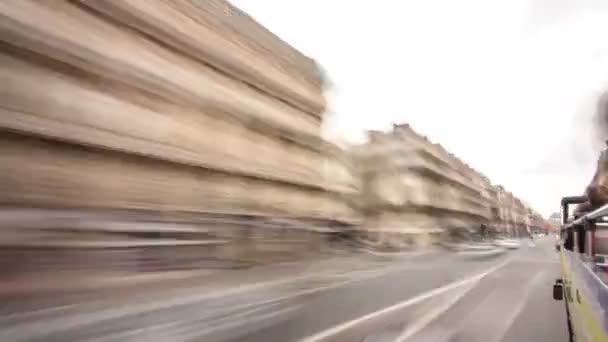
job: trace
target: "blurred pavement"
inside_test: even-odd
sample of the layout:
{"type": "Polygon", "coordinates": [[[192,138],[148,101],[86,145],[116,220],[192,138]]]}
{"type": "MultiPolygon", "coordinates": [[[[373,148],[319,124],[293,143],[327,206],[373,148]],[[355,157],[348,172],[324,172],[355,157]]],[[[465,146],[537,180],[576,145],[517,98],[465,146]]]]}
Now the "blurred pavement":
{"type": "Polygon", "coordinates": [[[20,313],[4,310],[5,315],[0,317],[0,341],[265,341],[448,341],[452,342],[567,341],[563,303],[553,302],[551,295],[552,283],[558,272],[557,255],[548,238],[533,247],[523,244],[520,250],[475,256],[436,251],[426,254],[383,256],[356,254],[325,259],[312,264],[292,263],[216,276],[202,285],[193,280],[173,287],[112,294],[108,293],[102,298],[20,313]]]}

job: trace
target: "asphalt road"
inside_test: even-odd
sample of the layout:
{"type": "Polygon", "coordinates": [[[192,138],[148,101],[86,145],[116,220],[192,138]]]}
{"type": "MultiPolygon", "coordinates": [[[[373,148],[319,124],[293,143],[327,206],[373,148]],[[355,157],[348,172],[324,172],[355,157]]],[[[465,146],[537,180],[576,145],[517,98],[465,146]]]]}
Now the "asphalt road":
{"type": "Polygon", "coordinates": [[[559,266],[556,252],[550,240],[546,239],[533,248],[527,248],[515,253],[506,265],[483,278],[459,301],[435,319],[418,333],[411,337],[410,341],[461,342],[474,342],[478,341],[497,342],[568,341],[565,311],[563,302],[557,302],[552,299],[552,283],[559,275],[559,266]]]}
{"type": "Polygon", "coordinates": [[[519,250],[496,255],[464,255],[445,253],[391,258],[363,257],[342,258],[316,265],[306,271],[282,278],[270,273],[253,282],[243,278],[242,283],[216,287],[194,287],[129,298],[109,298],[92,304],[78,304],[37,312],[0,316],[0,341],[6,341],[206,341],[286,341],[316,342],[321,341],[420,341],[447,342],[568,341],[563,303],[551,300],[551,286],[558,273],[557,255],[547,238],[535,247],[524,246],[519,250]]]}
{"type": "Polygon", "coordinates": [[[254,342],[271,341],[411,341],[448,342],[568,341],[563,303],[553,301],[551,297],[551,286],[558,273],[558,258],[549,240],[545,239],[533,247],[525,245],[518,251],[511,251],[500,257],[479,259],[456,257],[442,258],[413,265],[405,265],[381,276],[319,293],[307,302],[305,308],[288,320],[237,340],[254,342]]]}

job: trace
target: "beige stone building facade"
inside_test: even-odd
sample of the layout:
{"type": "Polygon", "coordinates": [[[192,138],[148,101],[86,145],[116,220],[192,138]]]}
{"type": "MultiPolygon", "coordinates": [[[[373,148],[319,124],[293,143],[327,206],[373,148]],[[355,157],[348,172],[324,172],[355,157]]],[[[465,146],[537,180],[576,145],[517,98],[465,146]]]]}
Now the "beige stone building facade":
{"type": "Polygon", "coordinates": [[[348,164],[342,153],[320,137],[325,114],[324,77],[316,62],[290,46],[227,1],[53,1],[22,0],[18,6],[0,5],[0,15],[13,24],[0,27],[0,81],[2,85],[0,123],[0,210],[18,210],[11,220],[0,224],[16,231],[0,235],[0,244],[49,244],[48,230],[40,235],[34,228],[70,227],[70,232],[54,230],[52,242],[70,249],[93,244],[97,248],[118,244],[134,252],[164,249],[163,259],[172,254],[172,266],[192,259],[180,253],[182,244],[205,255],[210,249],[217,256],[246,259],[261,249],[283,255],[314,250],[316,238],[307,229],[316,222],[335,221],[350,223],[356,216],[351,204],[353,180],[348,178],[348,164]],[[154,220],[154,224],[137,225],[130,221],[154,220]]]}
{"type": "Polygon", "coordinates": [[[363,230],[368,237],[379,245],[386,245],[390,247],[409,245],[427,245],[444,238],[454,231],[460,230],[479,231],[483,225],[490,234],[503,234],[514,230],[516,226],[525,225],[526,212],[521,202],[501,187],[494,186],[488,177],[475,170],[440,145],[431,141],[415,131],[407,124],[396,124],[389,132],[369,131],[367,143],[352,148],[351,153],[361,180],[361,190],[357,206],[365,219],[363,230]]]}
{"type": "Polygon", "coordinates": [[[38,1],[24,0],[17,6],[0,6],[0,14],[17,23],[0,29],[0,38],[7,46],[0,54],[0,82],[11,85],[0,95],[4,108],[0,118],[0,130],[3,140],[0,162],[3,168],[1,203],[29,206],[51,206],[162,211],[306,217],[317,219],[350,218],[354,214],[346,202],[349,186],[327,180],[324,170],[333,160],[337,153],[320,137],[325,107],[322,75],[316,63],[287,44],[226,1],[138,2],[86,2],[81,5],[62,1],[53,6],[38,1]]]}
{"type": "Polygon", "coordinates": [[[528,206],[510,192],[506,191],[503,186],[496,186],[496,190],[498,203],[498,216],[495,224],[503,235],[514,237],[522,237],[527,235],[533,230],[542,228],[546,223],[540,214],[528,206]]]}
{"type": "Polygon", "coordinates": [[[366,144],[352,148],[352,153],[361,176],[362,185],[359,206],[365,217],[365,230],[379,243],[394,244],[398,243],[428,245],[452,227],[468,227],[489,223],[492,213],[492,207],[490,203],[491,194],[484,178],[438,144],[430,142],[427,138],[414,131],[409,125],[394,125],[390,132],[369,131],[369,139],[366,144]]]}

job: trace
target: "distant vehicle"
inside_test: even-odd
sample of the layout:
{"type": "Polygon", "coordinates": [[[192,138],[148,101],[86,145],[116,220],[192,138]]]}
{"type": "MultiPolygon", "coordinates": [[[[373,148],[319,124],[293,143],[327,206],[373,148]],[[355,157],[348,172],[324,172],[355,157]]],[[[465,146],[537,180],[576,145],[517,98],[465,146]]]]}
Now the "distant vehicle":
{"type": "Polygon", "coordinates": [[[519,242],[513,239],[501,238],[499,238],[495,240],[494,245],[508,249],[517,249],[521,246],[519,242]]]}

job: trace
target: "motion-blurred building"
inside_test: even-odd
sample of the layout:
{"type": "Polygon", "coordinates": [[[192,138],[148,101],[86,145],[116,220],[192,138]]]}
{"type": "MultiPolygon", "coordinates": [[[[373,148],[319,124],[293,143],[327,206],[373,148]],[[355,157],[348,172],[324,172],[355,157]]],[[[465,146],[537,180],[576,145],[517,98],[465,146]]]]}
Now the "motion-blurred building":
{"type": "MultiPolygon", "coordinates": [[[[286,253],[298,250],[284,241],[310,241],[310,234],[305,228],[313,225],[350,224],[355,215],[350,203],[353,187],[348,177],[348,162],[337,150],[320,137],[326,102],[323,94],[324,76],[315,61],[303,55],[226,1],[102,1],[82,2],[21,0],[17,6],[0,6],[0,14],[12,23],[0,27],[0,73],[2,112],[0,116],[0,204],[16,213],[1,225],[11,228],[1,238],[5,244],[29,244],[100,248],[111,245],[149,249],[171,248],[162,255],[181,267],[203,250],[243,259],[265,244],[247,245],[250,240],[283,241],[283,247],[272,247],[286,253]],[[189,245],[188,256],[181,260],[174,248],[189,245]],[[273,227],[269,230],[251,232],[251,227],[273,227]],[[239,242],[238,249],[225,241],[239,242]]],[[[302,251],[312,248],[307,244],[299,244],[302,251]]]]}
{"type": "Polygon", "coordinates": [[[353,148],[351,152],[361,179],[361,192],[359,202],[359,207],[365,218],[364,229],[369,238],[380,244],[395,246],[412,244],[425,246],[434,243],[446,230],[461,229],[478,229],[480,225],[490,223],[495,205],[492,204],[489,181],[453,155],[446,151],[441,145],[432,143],[425,137],[417,133],[407,124],[394,125],[391,132],[369,131],[367,143],[353,148]]]}
{"type": "Polygon", "coordinates": [[[496,225],[500,227],[499,230],[505,235],[513,237],[519,236],[521,237],[525,236],[534,231],[543,230],[546,223],[536,211],[526,205],[519,199],[510,192],[506,191],[503,186],[497,186],[496,191],[499,204],[499,219],[496,225]]]}

